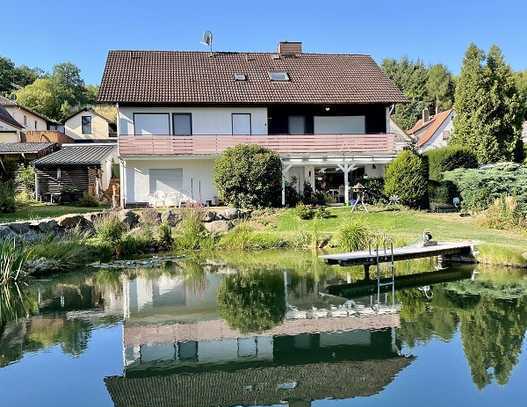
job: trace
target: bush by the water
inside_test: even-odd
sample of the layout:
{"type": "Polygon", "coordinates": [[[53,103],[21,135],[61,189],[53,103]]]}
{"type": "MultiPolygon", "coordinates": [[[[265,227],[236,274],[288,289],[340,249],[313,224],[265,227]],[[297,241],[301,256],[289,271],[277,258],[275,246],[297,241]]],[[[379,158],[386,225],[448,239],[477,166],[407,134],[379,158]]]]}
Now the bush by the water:
{"type": "Polygon", "coordinates": [[[94,222],[94,226],[97,238],[99,238],[101,242],[105,242],[112,245],[116,245],[121,239],[126,230],[125,226],[120,220],[117,215],[113,214],[108,214],[98,219],[94,222]]]}
{"type": "Polygon", "coordinates": [[[214,169],[214,181],[220,197],[229,205],[242,208],[251,208],[279,206],[281,201],[282,164],[279,155],[272,151],[261,146],[242,144],[225,150],[215,162],[214,169]]]}
{"type": "Polygon", "coordinates": [[[202,221],[203,214],[199,208],[187,208],[182,211],[182,220],[178,225],[176,238],[174,240],[174,246],[178,249],[186,251],[192,251],[202,249],[211,249],[213,245],[214,241],[212,237],[203,224],[202,221]]]}
{"type": "Polygon", "coordinates": [[[315,210],[310,206],[303,203],[299,203],[295,208],[295,213],[298,218],[302,220],[308,220],[312,219],[315,215],[315,210]]]}
{"type": "Polygon", "coordinates": [[[476,155],[468,149],[459,147],[452,147],[449,146],[430,150],[425,154],[428,159],[429,165],[429,179],[436,181],[441,181],[443,172],[453,170],[459,168],[477,168],[478,164],[476,155]]]}
{"type": "Polygon", "coordinates": [[[386,170],[385,177],[384,194],[389,197],[397,196],[401,204],[413,208],[426,208],[428,205],[428,164],[426,158],[410,150],[403,150],[389,165],[386,170]]]}
{"type": "Polygon", "coordinates": [[[518,204],[518,209],[522,214],[527,214],[527,166],[513,163],[502,163],[475,169],[458,169],[444,173],[443,179],[454,183],[459,191],[463,208],[469,211],[479,211],[488,208],[495,200],[504,196],[514,196],[518,204]]]}
{"type": "Polygon", "coordinates": [[[277,249],[286,247],[289,243],[276,235],[263,231],[259,231],[247,223],[241,223],[222,237],[219,242],[219,247],[230,250],[262,250],[277,249]]]}
{"type": "Polygon", "coordinates": [[[0,241],[0,287],[17,281],[24,276],[23,268],[27,258],[27,252],[14,240],[9,240],[8,239],[0,241]]]}
{"type": "Polygon", "coordinates": [[[370,243],[372,238],[372,234],[366,225],[361,222],[351,220],[341,226],[337,233],[337,241],[340,248],[347,251],[352,251],[366,249],[370,243]]]}

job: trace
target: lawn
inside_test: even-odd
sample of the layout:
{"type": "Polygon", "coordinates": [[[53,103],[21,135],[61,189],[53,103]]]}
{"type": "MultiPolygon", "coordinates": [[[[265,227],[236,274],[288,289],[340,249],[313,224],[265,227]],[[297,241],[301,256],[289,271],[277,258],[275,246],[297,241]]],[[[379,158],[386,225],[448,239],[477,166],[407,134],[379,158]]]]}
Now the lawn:
{"type": "Polygon", "coordinates": [[[51,217],[57,217],[62,215],[93,212],[102,210],[104,207],[81,207],[73,205],[51,205],[36,204],[32,205],[20,205],[14,213],[0,213],[0,223],[24,220],[33,220],[51,217]]]}
{"type": "Polygon", "coordinates": [[[292,236],[302,230],[312,230],[315,226],[319,233],[334,234],[343,223],[350,219],[360,220],[374,231],[383,231],[399,242],[412,243],[419,241],[423,231],[430,231],[435,240],[449,241],[472,240],[477,242],[477,247],[480,252],[480,258],[490,263],[510,263],[527,265],[527,259],[523,255],[527,255],[527,232],[493,230],[481,226],[471,217],[460,217],[458,213],[439,214],[408,210],[394,211],[372,208],[369,213],[361,212],[352,213],[350,208],[331,208],[332,218],[319,220],[299,220],[292,210],[281,212],[271,226],[272,231],[285,235],[292,236]]]}

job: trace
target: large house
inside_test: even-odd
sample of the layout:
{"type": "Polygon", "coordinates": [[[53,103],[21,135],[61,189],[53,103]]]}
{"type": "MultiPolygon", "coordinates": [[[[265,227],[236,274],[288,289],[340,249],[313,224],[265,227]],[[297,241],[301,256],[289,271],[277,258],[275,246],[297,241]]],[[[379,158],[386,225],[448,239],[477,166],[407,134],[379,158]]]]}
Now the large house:
{"type": "MultiPolygon", "coordinates": [[[[399,146],[390,128],[390,112],[393,104],[407,100],[386,76],[370,56],[354,54],[325,54],[303,53],[301,42],[281,42],[275,52],[110,51],[98,96],[98,102],[117,104],[118,115],[117,126],[121,174],[121,205],[140,205],[148,202],[151,195],[158,193],[182,195],[185,200],[211,203],[217,201],[217,193],[213,183],[213,160],[226,148],[242,143],[256,143],[276,151],[282,157],[284,181],[292,182],[300,192],[306,182],[315,190],[323,190],[339,194],[346,203],[350,200],[350,184],[363,177],[383,177],[385,165],[393,159],[399,146]]],[[[285,191],[281,198],[285,204],[285,191]]]]}

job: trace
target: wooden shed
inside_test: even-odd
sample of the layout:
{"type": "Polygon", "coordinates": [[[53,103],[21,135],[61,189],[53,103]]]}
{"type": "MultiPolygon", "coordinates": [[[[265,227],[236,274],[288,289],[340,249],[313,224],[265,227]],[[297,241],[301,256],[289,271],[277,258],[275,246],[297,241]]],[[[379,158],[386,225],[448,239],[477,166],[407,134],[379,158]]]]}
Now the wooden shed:
{"type": "Polygon", "coordinates": [[[109,188],[112,170],[112,165],[117,153],[116,144],[104,144],[73,144],[63,145],[61,150],[39,159],[33,162],[36,174],[36,196],[43,200],[55,202],[55,201],[68,202],[79,200],[85,192],[99,197],[109,188]]]}

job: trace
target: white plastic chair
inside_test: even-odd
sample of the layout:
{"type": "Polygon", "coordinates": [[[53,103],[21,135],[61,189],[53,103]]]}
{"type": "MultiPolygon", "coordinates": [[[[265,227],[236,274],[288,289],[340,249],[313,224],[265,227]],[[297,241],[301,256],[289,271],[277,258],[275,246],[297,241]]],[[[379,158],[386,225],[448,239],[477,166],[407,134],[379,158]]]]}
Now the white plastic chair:
{"type": "Polygon", "coordinates": [[[165,206],[166,194],[164,191],[155,191],[154,196],[154,206],[156,207],[165,206]]]}

